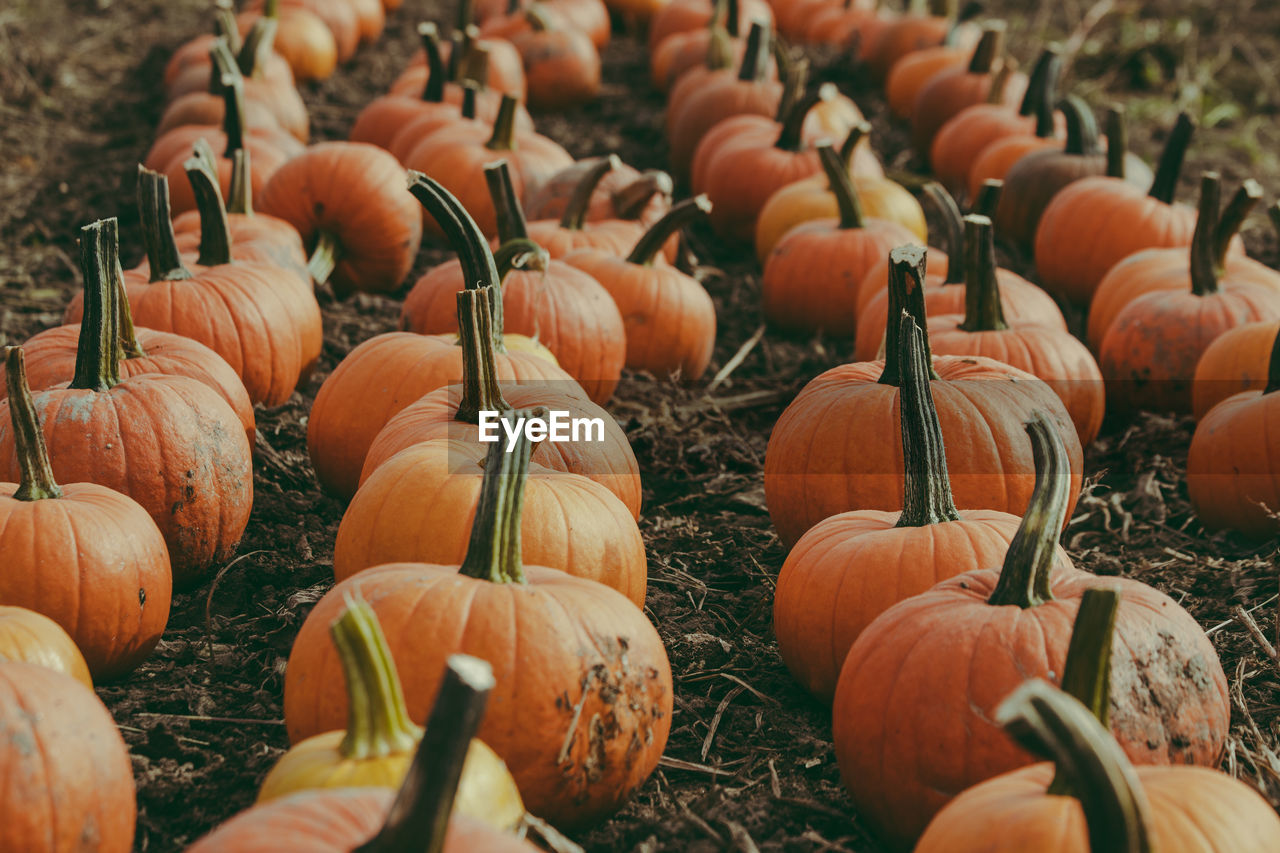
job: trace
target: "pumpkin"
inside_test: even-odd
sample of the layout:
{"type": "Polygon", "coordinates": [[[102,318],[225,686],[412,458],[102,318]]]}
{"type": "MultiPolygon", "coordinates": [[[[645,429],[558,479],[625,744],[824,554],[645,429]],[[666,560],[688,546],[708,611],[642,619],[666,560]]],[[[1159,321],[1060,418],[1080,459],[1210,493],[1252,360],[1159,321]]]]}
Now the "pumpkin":
{"type": "Polygon", "coordinates": [[[812,220],[790,229],[775,245],[766,261],[762,281],[762,312],[768,321],[782,329],[806,332],[822,331],[834,335],[851,336],[856,330],[856,288],[874,261],[896,246],[913,241],[914,237],[905,227],[890,221],[864,218],[857,193],[838,153],[828,145],[819,146],[821,162],[840,209],[840,218],[812,220]]]}
{"type": "MultiPolygon", "coordinates": [[[[634,220],[648,228],[670,208],[673,185],[670,175],[659,170],[649,170],[642,173],[624,163],[618,163],[605,173],[595,185],[583,216],[584,223],[613,219],[634,220]]],[[[576,190],[588,173],[599,166],[599,158],[588,158],[562,170],[545,182],[538,190],[523,201],[524,212],[532,220],[556,219],[563,216],[576,190]]]]}
{"type": "MultiPolygon", "coordinates": [[[[1148,186],[1153,176],[1145,162],[1127,150],[1127,134],[1123,110],[1116,106],[1108,108],[1106,126],[1106,154],[1101,151],[1093,112],[1084,101],[1070,94],[1057,105],[1065,119],[1066,143],[1030,152],[1011,165],[1004,174],[1005,188],[994,218],[998,233],[1016,245],[1030,249],[1034,243],[1037,227],[1045,209],[1062,188],[1084,178],[1104,175],[1121,179],[1137,186],[1148,186]]],[[[1041,126],[1050,120],[1042,116],[1041,126]]]]}
{"type": "MultiPolygon", "coordinates": [[[[1054,426],[1037,417],[1026,426],[1035,446],[1037,491],[1001,566],[971,571],[947,580],[886,610],[862,632],[846,656],[836,691],[832,715],[835,750],[842,776],[861,818],[896,849],[911,846],[935,813],[963,789],[1032,762],[1029,753],[1007,740],[991,719],[1000,700],[1027,678],[1072,675],[1067,653],[1071,645],[1093,650],[1105,646],[1106,623],[1114,618],[1114,657],[1110,662],[1110,717],[1112,730],[1133,760],[1153,764],[1193,763],[1212,766],[1220,760],[1230,715],[1226,681],[1210,641],[1191,616],[1165,594],[1128,578],[1102,578],[1074,569],[1052,571],[1056,545],[1071,497],[1068,457],[1054,426]],[[1084,595],[1096,587],[1112,587],[1121,597],[1113,616],[1096,595],[1087,609],[1084,595]]],[[[1105,678],[1102,661],[1092,662],[1097,680],[1105,678]]]]}
{"type": "Polygon", "coordinates": [[[669,143],[669,160],[677,177],[688,178],[698,143],[719,122],[735,115],[752,114],[771,116],[775,114],[782,95],[783,84],[769,76],[771,31],[756,20],[749,31],[746,48],[739,69],[717,69],[704,74],[687,73],[669,95],[666,124],[669,143]]]}
{"type": "MultiPolygon", "coordinates": [[[[518,199],[534,192],[557,172],[573,163],[572,157],[559,145],[540,133],[518,131],[514,123],[516,100],[504,95],[501,110],[490,132],[482,128],[461,125],[444,128],[424,139],[405,159],[405,168],[437,176],[443,185],[459,199],[487,236],[496,236],[498,229],[497,212],[484,181],[480,179],[484,165],[504,157],[509,165],[518,199]]],[[[427,232],[438,239],[444,236],[438,224],[430,219],[426,224],[427,232]]]]}
{"type": "Polygon", "coordinates": [[[801,31],[798,35],[798,40],[806,44],[822,45],[840,48],[849,48],[855,36],[859,37],[868,26],[875,26],[882,11],[875,4],[857,0],[810,0],[806,3],[795,3],[795,7],[810,6],[812,14],[799,14],[801,31]]]}
{"type": "Polygon", "coordinates": [[[965,66],[970,62],[979,31],[976,27],[953,25],[942,43],[913,50],[894,61],[888,71],[884,87],[886,101],[892,114],[902,119],[910,119],[919,90],[935,75],[943,71],[965,66]]]}
{"type": "MultiPolygon", "coordinates": [[[[592,277],[558,260],[549,259],[545,251],[527,239],[527,229],[506,161],[499,161],[484,168],[503,241],[501,265],[496,269],[487,245],[467,247],[475,262],[454,261],[438,266],[417,281],[402,306],[400,328],[424,334],[437,334],[457,331],[456,293],[464,287],[477,287],[482,280],[472,273],[471,263],[495,286],[501,281],[503,328],[536,338],[554,354],[560,366],[599,404],[609,399],[618,384],[626,352],[623,318],[607,292],[592,277]]],[[[424,184],[421,193],[435,193],[424,184]]]]}
{"type": "MultiPolygon", "coordinates": [[[[940,184],[932,181],[923,187],[925,197],[941,216],[949,254],[933,251],[925,280],[925,317],[960,313],[965,310],[966,290],[961,286],[964,281],[965,233],[959,210],[954,200],[940,184]]],[[[878,358],[886,324],[889,318],[888,261],[881,260],[867,272],[858,288],[858,323],[854,357],[865,362],[878,358]]],[[[995,271],[1006,320],[1036,323],[1066,331],[1066,321],[1054,300],[1042,289],[1009,270],[1000,267],[995,271]]],[[[989,195],[985,204],[992,204],[989,195]]]]}
{"type": "MultiPolygon", "coordinates": [[[[524,564],[521,552],[522,502],[531,449],[529,437],[522,431],[510,451],[496,441],[489,449],[470,543],[461,565],[398,563],[368,569],[336,585],[314,608],[297,636],[286,672],[285,721],[292,740],[335,727],[344,712],[345,698],[337,682],[335,653],[320,636],[346,595],[359,592],[378,615],[398,665],[410,714],[420,713],[437,691],[440,660],[457,651],[478,656],[496,666],[496,695],[479,735],[508,765],[529,810],[562,827],[580,826],[615,810],[655,769],[671,728],[672,682],[667,656],[658,635],[641,610],[614,589],[560,571],[524,564]]],[[[527,409],[506,417],[528,417],[527,409]]]]}
{"type": "MultiPolygon", "coordinates": [[[[1095,352],[1100,351],[1103,339],[1121,310],[1135,299],[1152,291],[1186,291],[1191,285],[1190,247],[1181,246],[1169,248],[1151,248],[1138,251],[1115,264],[1100,281],[1091,301],[1086,340],[1095,352]]],[[[1239,229],[1262,195],[1262,188],[1252,179],[1244,181],[1220,216],[1216,208],[1208,212],[1217,224],[1203,224],[1213,230],[1211,260],[1217,276],[1231,286],[1242,281],[1280,291],[1280,273],[1242,254],[1231,252],[1233,242],[1238,242],[1239,229]]],[[[1197,213],[1197,228],[1202,225],[1197,213]]]]}
{"type": "MultiPolygon", "coordinates": [[[[923,592],[947,577],[1000,562],[1019,527],[1019,517],[993,510],[957,510],[952,497],[938,415],[929,386],[929,377],[920,335],[909,316],[901,322],[899,358],[904,366],[900,392],[901,457],[904,474],[904,508],[900,513],[871,510],[844,512],[822,520],[801,536],[780,570],[774,597],[773,620],[780,653],[793,677],[814,696],[829,703],[845,656],[861,632],[881,613],[899,601],[923,592]]],[[[1060,566],[1071,567],[1070,559],[1059,549],[1056,559],[1060,566]]]]}
{"type": "Polygon", "coordinates": [[[1004,138],[1025,136],[1034,132],[1037,124],[1036,114],[1041,103],[1051,103],[1061,64],[1060,50],[1053,45],[1043,50],[1033,70],[1020,104],[1016,109],[998,99],[994,102],[972,104],[956,113],[939,128],[931,144],[929,161],[936,178],[955,193],[968,189],[971,169],[981,152],[992,143],[1004,138]]]}
{"type": "Polygon", "coordinates": [[[746,43],[741,35],[739,0],[717,0],[715,13],[706,26],[671,34],[653,49],[649,58],[650,80],[654,88],[665,94],[684,73],[704,63],[709,50],[714,49],[739,62],[746,43]]]}
{"type": "Polygon", "coordinates": [[[530,30],[512,36],[512,42],[523,58],[528,93],[527,99],[530,109],[537,111],[563,111],[580,106],[593,100],[599,95],[601,86],[601,58],[589,35],[574,24],[558,25],[542,9],[542,3],[533,3],[523,13],[530,23],[530,30]]]}
{"type": "Polygon", "coordinates": [[[411,849],[432,853],[530,853],[537,848],[491,825],[500,812],[489,811],[484,822],[466,815],[468,787],[458,784],[473,765],[471,760],[473,737],[483,718],[488,698],[495,685],[492,668],[484,661],[465,655],[451,655],[444,661],[443,676],[435,673],[438,688],[422,738],[398,792],[379,787],[347,787],[304,791],[257,805],[233,818],[190,846],[187,853],[268,853],[282,848],[313,853],[389,853],[411,849]]]}
{"type": "MultiPolygon", "coordinates": [[[[850,130],[840,148],[840,156],[849,172],[865,216],[895,222],[907,228],[922,244],[927,238],[927,224],[922,207],[902,185],[885,178],[874,153],[865,141],[871,128],[867,122],[861,122],[850,130]]],[[[781,187],[770,195],[756,219],[755,242],[757,255],[762,265],[778,241],[795,226],[815,219],[838,217],[839,205],[824,172],[781,187]]]]}
{"type": "MultiPolygon", "coordinates": [[[[782,541],[789,547],[814,524],[840,512],[868,509],[900,511],[903,499],[896,410],[900,368],[897,323],[889,323],[885,360],[840,365],[811,380],[782,414],[771,433],[765,459],[765,492],[770,515],[782,541]]],[[[1045,384],[1026,373],[990,359],[974,357],[939,357],[932,362],[937,377],[933,389],[944,437],[951,451],[948,468],[958,507],[1023,513],[1030,498],[1034,478],[1029,444],[1022,423],[1035,410],[1045,410],[1060,432],[1071,462],[1072,489],[1079,490],[1082,455],[1074,427],[1060,401],[1045,384]]],[[[890,316],[897,317],[904,306],[923,327],[924,250],[914,246],[893,249],[890,316]]]]}
{"type": "Polygon", "coordinates": [[[614,300],[624,321],[626,346],[626,366],[660,376],[674,373],[691,380],[700,379],[709,364],[714,348],[716,333],[715,306],[710,296],[696,279],[671,266],[655,263],[660,251],[680,229],[694,221],[705,218],[712,208],[705,196],[698,196],[676,205],[638,240],[629,254],[622,258],[603,249],[578,249],[565,257],[566,263],[585,272],[601,284],[614,300]]]}
{"type": "MultiPolygon", "coordinates": [[[[491,121],[496,112],[503,94],[509,94],[523,101],[528,93],[521,55],[514,45],[505,38],[481,37],[479,28],[472,24],[462,25],[460,21],[448,42],[441,43],[438,48],[448,68],[448,80],[464,84],[469,78],[484,90],[491,90],[484,99],[484,115],[491,121]]],[[[393,83],[390,90],[392,94],[416,94],[430,84],[430,60],[424,48],[412,56],[406,68],[393,83]]],[[[420,34],[426,28],[427,24],[419,24],[420,34]]],[[[521,115],[522,124],[528,115],[521,115]]]]}
{"type": "Polygon", "coordinates": [[[310,270],[318,281],[329,281],[338,295],[346,295],[356,290],[383,294],[398,287],[411,268],[421,238],[421,215],[403,189],[403,170],[394,157],[374,145],[346,142],[325,142],[314,145],[282,166],[256,198],[261,211],[291,223],[311,250],[310,270]]]}
{"type": "Polygon", "coordinates": [[[1200,421],[1217,404],[1243,391],[1264,389],[1268,383],[1269,357],[1275,337],[1280,331],[1280,320],[1249,323],[1231,328],[1213,340],[1198,360],[1193,380],[1192,394],[1193,414],[1200,421]]]}
{"type": "MultiPolygon", "coordinates": [[[[348,600],[340,616],[330,627],[331,638],[340,660],[348,703],[347,727],[313,736],[291,747],[273,766],[264,779],[256,801],[262,803],[305,790],[371,786],[398,789],[408,773],[424,731],[409,716],[393,660],[377,617],[363,599],[348,600]]],[[[455,798],[456,812],[512,832],[523,822],[524,808],[514,783],[501,760],[483,741],[472,738],[466,752],[455,798]]]]}
{"type": "Polygon", "coordinates": [[[71,635],[79,664],[100,679],[111,679],[129,673],[146,659],[159,640],[168,620],[172,579],[164,537],[144,508],[128,496],[88,481],[60,486],[56,481],[26,379],[21,348],[9,346],[6,350],[9,437],[20,473],[19,483],[0,483],[0,545],[6,557],[6,570],[0,578],[0,601],[32,610],[54,621],[71,635]]]}
{"type": "Polygon", "coordinates": [[[1037,850],[1046,853],[1071,853],[1087,849],[1095,851],[1228,853],[1241,850],[1276,851],[1280,823],[1270,805],[1250,786],[1213,769],[1194,767],[1132,766],[1117,743],[1083,703],[1039,680],[1031,680],[1007,697],[996,709],[996,722],[1024,746],[1054,761],[1006,773],[961,793],[933,819],[916,848],[917,853],[972,853],[995,849],[1037,850]]]}
{"type": "Polygon", "coordinates": [[[213,25],[210,32],[193,37],[177,48],[166,63],[162,76],[163,86],[167,89],[176,79],[193,66],[207,68],[210,57],[210,51],[216,40],[220,38],[226,41],[229,49],[233,54],[240,50],[243,40],[234,12],[230,4],[215,4],[212,13],[213,25]]]}
{"type": "Polygon", "coordinates": [[[92,849],[96,853],[129,853],[133,847],[136,812],[134,779],[128,751],[109,712],[90,689],[68,676],[33,664],[6,660],[0,663],[0,741],[6,746],[1,759],[10,789],[0,806],[0,849],[19,851],[92,849]]]}
{"type": "Polygon", "coordinates": [[[932,350],[939,355],[974,355],[985,356],[1023,370],[1043,380],[1059,397],[1075,425],[1082,446],[1088,446],[1100,431],[1106,402],[1106,391],[1098,365],[1086,346],[1064,329],[1039,323],[1005,319],[998,281],[992,224],[988,217],[972,216],[965,217],[965,309],[963,314],[946,314],[928,318],[932,350]]]}
{"type": "Polygon", "coordinates": [[[1270,538],[1280,529],[1275,513],[1280,504],[1280,472],[1273,461],[1269,426],[1280,398],[1275,392],[1280,386],[1280,345],[1273,336],[1265,384],[1262,388],[1242,391],[1217,404],[1197,424],[1191,443],[1187,465],[1187,486],[1190,499],[1202,523],[1209,529],[1232,529],[1258,540],[1270,538]]]}
{"type": "Polygon", "coordinates": [[[898,62],[918,51],[956,41],[959,34],[955,31],[959,24],[956,19],[956,3],[952,0],[931,0],[926,11],[920,9],[920,4],[913,4],[908,13],[898,17],[886,26],[871,45],[866,45],[861,52],[875,79],[884,81],[898,62]]]}
{"type": "Polygon", "coordinates": [[[320,17],[302,6],[287,5],[281,9],[277,0],[267,0],[261,13],[245,12],[237,17],[241,33],[247,32],[261,17],[274,18],[278,24],[272,48],[288,63],[295,79],[307,81],[317,81],[329,78],[336,68],[338,47],[332,31],[320,17]]]}
{"type": "MultiPolygon", "coordinates": [[[[362,12],[367,17],[371,12],[371,3],[356,4],[350,0],[278,0],[280,10],[300,8],[310,12],[323,21],[334,38],[337,62],[345,64],[353,58],[362,38],[362,12]]],[[[249,0],[243,7],[245,11],[252,12],[265,11],[270,0],[249,0]]]]}
{"type": "Polygon", "coordinates": [[[1202,177],[1200,211],[1186,269],[1170,273],[1185,282],[1190,278],[1190,289],[1175,291],[1161,288],[1134,298],[1117,312],[1102,339],[1098,360],[1107,384],[1108,404],[1119,411],[1191,412],[1192,382],[1198,360],[1210,343],[1225,331],[1252,321],[1280,319],[1280,280],[1265,287],[1247,278],[1235,279],[1225,270],[1220,271],[1216,260],[1219,217],[1219,175],[1207,171],[1202,177]]]}
{"type": "Polygon", "coordinates": [[[466,80],[461,84],[463,92],[461,104],[442,103],[439,108],[420,112],[399,124],[386,148],[401,163],[406,162],[415,148],[431,135],[445,128],[464,126],[492,132],[492,117],[487,120],[478,116],[479,96],[484,93],[474,81],[466,80]]]}
{"type": "MultiPolygon", "coordinates": [[[[113,277],[118,261],[114,219],[87,225],[82,235],[81,260],[85,281],[85,313],[81,328],[81,350],[71,384],[31,395],[52,459],[53,477],[69,483],[92,482],[124,493],[142,505],[164,535],[176,587],[191,586],[210,569],[225,562],[234,551],[248,522],[253,496],[251,455],[243,426],[226,401],[206,385],[189,377],[151,374],[121,378],[116,289],[113,277]]],[[[0,421],[0,476],[16,482],[22,469],[14,435],[4,417],[0,421]]],[[[167,592],[157,586],[155,607],[167,612],[167,592]]],[[[162,615],[143,636],[156,637],[165,622],[162,615]]],[[[140,583],[130,593],[137,602],[140,583]]]]}
{"type": "Polygon", "coordinates": [[[295,80],[287,61],[272,50],[274,34],[267,31],[266,21],[255,32],[251,27],[252,39],[240,37],[238,26],[233,17],[225,18],[215,10],[215,35],[200,37],[188,43],[171,58],[164,76],[165,103],[170,104],[189,94],[204,91],[220,91],[220,78],[226,72],[213,57],[214,50],[224,51],[244,77],[252,79],[252,84],[246,83],[250,99],[256,100],[260,94],[268,105],[279,98],[281,103],[291,102],[291,118],[296,118],[298,107],[302,105],[294,86],[295,80]]]}
{"type": "MultiPolygon", "coordinates": [[[[672,34],[707,28],[714,16],[714,0],[672,0],[650,20],[647,38],[648,50],[651,56],[659,44],[672,34]]],[[[773,8],[764,0],[740,0],[739,18],[749,21],[758,20],[771,25],[774,21],[773,8]]]]}
{"type": "Polygon", "coordinates": [[[587,214],[598,185],[605,176],[622,165],[616,154],[593,159],[591,168],[583,172],[580,181],[569,198],[559,219],[543,219],[527,223],[528,237],[545,249],[552,258],[561,258],[578,248],[600,248],[617,255],[623,254],[643,235],[645,228],[638,220],[613,218],[587,222],[587,214]]]}
{"type": "Polygon", "coordinates": [[[80,650],[69,634],[56,622],[45,615],[23,607],[0,604],[0,660],[32,664],[69,676],[92,690],[93,684],[87,664],[80,650]]]}
{"type": "Polygon", "coordinates": [[[1004,56],[1005,25],[1002,21],[984,24],[983,34],[967,66],[945,69],[931,77],[919,90],[911,114],[912,147],[921,164],[929,164],[932,145],[938,133],[947,122],[966,108],[977,104],[1018,105],[1028,86],[1026,75],[1013,70],[1004,56]]]}

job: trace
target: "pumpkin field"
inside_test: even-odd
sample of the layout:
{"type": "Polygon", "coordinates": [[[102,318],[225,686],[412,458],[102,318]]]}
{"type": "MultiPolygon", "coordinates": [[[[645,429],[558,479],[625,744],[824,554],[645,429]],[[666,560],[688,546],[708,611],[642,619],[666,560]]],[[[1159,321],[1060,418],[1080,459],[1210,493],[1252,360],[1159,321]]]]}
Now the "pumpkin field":
{"type": "Polygon", "coordinates": [[[0,6],[0,761],[0,851],[55,853],[338,851],[1032,851],[1280,853],[1280,21],[1280,7],[1250,0],[324,0],[9,0],[0,6]]]}

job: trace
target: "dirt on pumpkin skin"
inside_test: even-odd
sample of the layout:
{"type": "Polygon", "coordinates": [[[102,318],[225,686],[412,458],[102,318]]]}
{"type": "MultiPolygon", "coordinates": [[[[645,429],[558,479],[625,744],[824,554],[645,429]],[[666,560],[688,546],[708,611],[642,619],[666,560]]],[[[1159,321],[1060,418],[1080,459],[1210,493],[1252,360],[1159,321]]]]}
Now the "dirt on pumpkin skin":
{"type": "MultiPolygon", "coordinates": [[[[667,645],[677,686],[671,736],[660,770],[616,817],[573,838],[590,850],[878,850],[859,825],[833,760],[828,710],[802,694],[787,675],[771,634],[772,590],[784,554],[765,510],[761,473],[769,429],[804,381],[850,356],[848,342],[786,338],[769,332],[714,391],[628,374],[609,407],[626,429],[642,467],[650,577],[647,610],[667,645]]],[[[254,513],[238,554],[204,588],[176,597],[169,628],[154,657],[126,680],[99,688],[130,744],[139,791],[138,850],[175,851],[252,802],[258,782],[288,743],[281,719],[283,671],[292,640],[311,606],[331,584],[332,546],[342,506],[319,492],[305,452],[306,413],[322,380],[347,351],[370,335],[396,328],[398,300],[358,296],[344,303],[323,302],[326,335],[321,365],[306,387],[283,406],[259,411],[254,513]]],[[[159,83],[167,57],[183,40],[207,29],[205,0],[8,0],[0,14],[0,340],[13,344],[58,321],[77,283],[77,228],[98,217],[120,216],[126,264],[141,258],[138,222],[132,203],[136,163],[148,147],[162,107],[159,83]]],[[[1192,422],[1146,414],[1129,423],[1111,421],[1086,458],[1090,479],[1064,540],[1082,567],[1152,582],[1182,603],[1212,635],[1233,690],[1233,726],[1223,766],[1280,803],[1280,675],[1231,611],[1245,606],[1269,637],[1276,612],[1275,546],[1204,534],[1189,508],[1183,476],[1192,422]]],[[[1099,103],[1117,97],[1130,106],[1132,147],[1150,158],[1177,108],[1170,96],[1178,89],[1219,126],[1201,130],[1184,173],[1183,198],[1193,198],[1199,168],[1218,167],[1231,187],[1255,167],[1275,171],[1277,82],[1268,72],[1280,56],[1273,13],[1244,0],[1166,0],[1137,4],[1017,3],[1001,0],[987,5],[1009,13],[1015,51],[1029,63],[1030,34],[1048,33],[1079,52],[1077,90],[1099,103]]],[[[539,127],[579,156],[614,151],[639,169],[664,166],[660,98],[648,90],[644,51],[636,41],[620,38],[606,50],[602,99],[570,114],[539,118],[539,127]]],[[[390,16],[388,33],[327,82],[303,87],[316,139],[343,138],[360,106],[385,89],[417,47],[413,28],[418,16],[447,21],[451,13],[437,1],[412,3],[390,16]]],[[[725,247],[698,232],[695,249],[718,273],[707,280],[721,323],[711,376],[758,330],[759,272],[749,249],[725,247]]],[[[906,151],[902,125],[891,126],[872,86],[829,54],[815,55],[819,77],[837,81],[872,117],[881,151],[906,151]]],[[[1275,237],[1257,216],[1244,236],[1260,259],[1276,264],[1275,237]]],[[[417,272],[449,256],[438,250],[423,250],[417,272]]],[[[892,168],[907,165],[906,154],[887,157],[892,168]]],[[[1026,273],[1026,259],[1004,259],[1026,273]]]]}

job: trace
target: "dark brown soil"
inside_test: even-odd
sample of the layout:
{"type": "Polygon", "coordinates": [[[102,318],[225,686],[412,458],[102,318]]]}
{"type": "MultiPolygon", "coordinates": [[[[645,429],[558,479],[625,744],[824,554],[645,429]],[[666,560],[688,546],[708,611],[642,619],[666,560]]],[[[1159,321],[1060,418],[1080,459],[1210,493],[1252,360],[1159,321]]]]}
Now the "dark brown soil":
{"type": "MultiPolygon", "coordinates": [[[[873,850],[840,783],[830,741],[829,711],[792,684],[771,635],[772,590],[784,554],[765,510],[761,472],[768,430],[797,389],[815,373],[850,357],[844,342],[787,339],[769,332],[715,391],[629,374],[610,406],[628,432],[643,470],[650,590],[646,609],[666,641],[677,683],[675,723],[662,766],[634,800],[612,820],[574,839],[592,850],[873,850]]],[[[99,688],[133,750],[139,801],[138,850],[175,851],[251,802],[261,777],[287,744],[281,719],[283,673],[291,642],[312,603],[331,585],[330,557],[342,505],[319,494],[304,445],[307,410],[327,372],[359,341],[395,326],[397,300],[361,297],[325,305],[326,342],[322,365],[308,387],[281,408],[260,410],[255,512],[238,556],[206,588],[176,597],[168,632],[152,659],[125,681],[99,688]]],[[[0,11],[0,343],[16,343],[59,320],[63,304],[79,284],[74,259],[78,227],[99,217],[120,216],[127,262],[141,255],[131,198],[135,164],[148,146],[161,107],[160,74],[169,53],[185,39],[206,29],[201,0],[13,0],[0,11]]],[[[1090,486],[1065,537],[1074,557],[1094,572],[1140,577],[1179,599],[1211,633],[1236,692],[1232,738],[1224,766],[1280,804],[1280,674],[1230,612],[1235,604],[1249,608],[1270,636],[1277,611],[1276,543],[1258,546],[1203,533],[1189,507],[1183,475],[1191,422],[1146,415],[1133,424],[1113,424],[1087,455],[1090,486]]],[[[1277,17],[1246,2],[1173,2],[1134,4],[1100,19],[1093,30],[1074,26],[1089,13],[1121,6],[1105,1],[1088,10],[1075,3],[1000,4],[1019,33],[1051,33],[1082,50],[1077,75],[1087,93],[1101,88],[1130,104],[1135,148],[1149,156],[1176,109],[1170,93],[1198,99],[1221,125],[1201,132],[1184,180],[1189,189],[1199,168],[1212,165],[1233,181],[1258,168],[1260,180],[1275,179],[1276,39],[1277,17]]],[[[660,98],[648,90],[642,46],[621,36],[607,49],[605,97],[572,114],[541,119],[538,125],[579,157],[613,150],[638,168],[664,166],[660,98]]],[[[434,0],[392,14],[386,36],[323,85],[305,87],[316,138],[343,138],[360,106],[385,89],[414,48],[414,17],[447,18],[434,0]]],[[[758,328],[758,269],[749,250],[733,250],[698,233],[695,249],[721,273],[708,278],[721,324],[712,376],[758,328]]],[[[885,160],[902,167],[902,131],[882,119],[882,103],[865,82],[830,55],[818,64],[874,117],[885,160]]],[[[1253,252],[1275,265],[1276,242],[1260,217],[1246,235],[1253,252]]],[[[1013,38],[1016,52],[1027,61],[1029,38],[1013,38]]],[[[420,269],[443,257],[424,250],[420,269]]]]}

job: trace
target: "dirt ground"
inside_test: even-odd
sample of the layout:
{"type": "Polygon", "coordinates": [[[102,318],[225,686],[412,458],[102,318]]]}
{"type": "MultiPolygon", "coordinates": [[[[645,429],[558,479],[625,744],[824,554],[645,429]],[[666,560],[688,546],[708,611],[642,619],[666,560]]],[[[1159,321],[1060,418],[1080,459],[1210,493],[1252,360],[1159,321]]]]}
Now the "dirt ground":
{"type": "MultiPolygon", "coordinates": [[[[768,433],[781,410],[809,377],[851,356],[844,342],[786,339],[770,331],[715,391],[628,374],[610,407],[625,427],[642,467],[650,588],[646,609],[667,644],[677,684],[675,722],[663,765],[633,801],[613,819],[574,839],[589,850],[874,850],[838,780],[827,709],[806,697],[787,677],[771,633],[772,590],[784,553],[765,510],[761,470],[768,433]]],[[[139,800],[138,850],[175,851],[252,801],[259,780],[287,744],[281,717],[283,671],[292,640],[310,607],[331,584],[330,559],[342,505],[320,494],[306,455],[307,410],[327,372],[359,341],[395,326],[397,300],[361,297],[325,307],[326,341],[322,365],[308,387],[279,409],[260,410],[254,515],[238,555],[208,587],[176,597],[168,632],[153,658],[125,681],[99,688],[132,750],[139,800]]],[[[57,320],[77,282],[75,241],[79,226],[99,217],[120,216],[126,263],[141,256],[132,185],[136,161],[148,147],[161,108],[160,73],[173,48],[205,28],[206,0],[6,0],[0,17],[0,343],[18,343],[57,320]]],[[[1280,672],[1231,613],[1234,606],[1248,607],[1269,637],[1277,633],[1276,547],[1205,534],[1189,508],[1183,476],[1191,421],[1147,415],[1133,424],[1112,423],[1088,453],[1089,487],[1064,538],[1075,558],[1091,571],[1142,578],[1176,597],[1210,631],[1234,689],[1233,730],[1224,766],[1280,805],[1280,672]]],[[[1179,105],[1195,107],[1204,123],[1183,178],[1189,196],[1200,169],[1212,165],[1232,181],[1253,174],[1272,192],[1278,187],[1280,12],[1243,0],[1025,4],[1004,0],[987,5],[1009,13],[1015,51],[1029,61],[1033,36],[1061,38],[1075,57],[1077,90],[1102,103],[1102,92],[1129,105],[1134,148],[1150,159],[1179,105]]],[[[620,36],[605,52],[606,94],[573,114],[541,119],[538,126],[579,157],[615,151],[637,168],[664,166],[660,98],[646,87],[645,53],[637,41],[620,36]]],[[[316,139],[343,138],[360,106],[384,90],[414,49],[416,20],[450,18],[441,3],[408,0],[377,45],[365,48],[329,82],[304,88],[316,139]]],[[[712,377],[758,329],[758,269],[750,251],[730,251],[698,233],[697,250],[720,273],[707,280],[721,320],[712,377]]],[[[818,57],[820,74],[839,83],[875,120],[877,142],[891,166],[904,167],[902,128],[890,126],[869,83],[832,55],[818,57]]],[[[1277,242],[1259,215],[1245,232],[1251,252],[1275,266],[1277,242]]],[[[443,257],[424,250],[419,269],[443,257]]]]}

